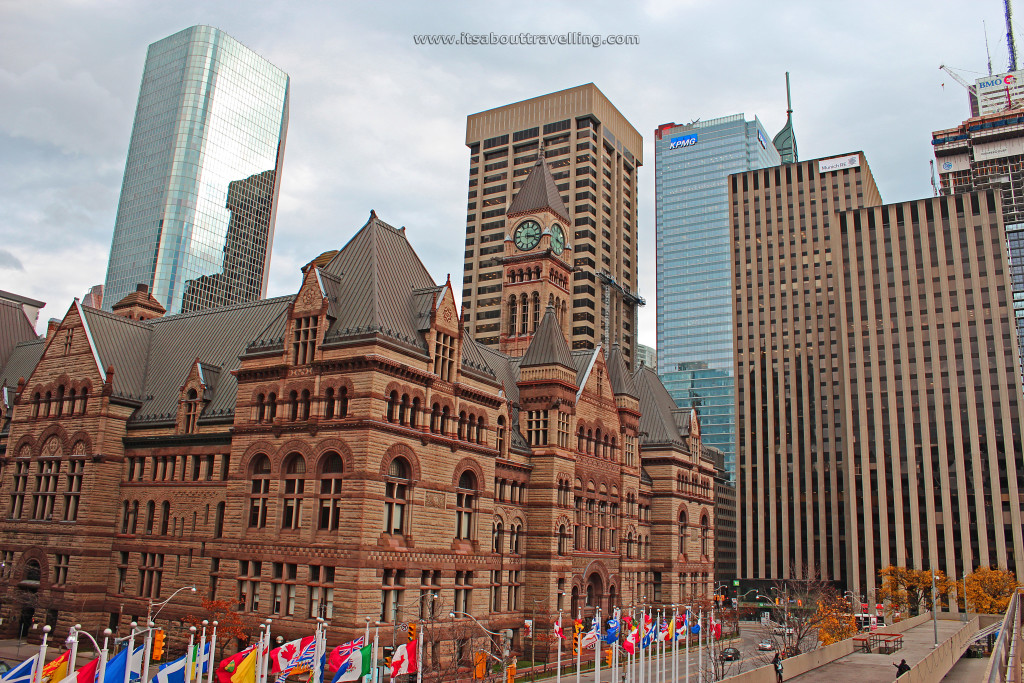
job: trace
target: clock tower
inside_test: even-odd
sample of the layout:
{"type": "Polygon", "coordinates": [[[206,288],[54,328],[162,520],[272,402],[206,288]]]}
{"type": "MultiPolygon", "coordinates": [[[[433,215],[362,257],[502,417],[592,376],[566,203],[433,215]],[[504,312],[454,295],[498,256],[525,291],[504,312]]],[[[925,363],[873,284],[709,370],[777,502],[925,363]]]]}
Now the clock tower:
{"type": "Polygon", "coordinates": [[[572,260],[569,239],[570,218],[553,177],[540,151],[537,162],[529,172],[505,213],[507,233],[504,244],[503,269],[503,298],[500,335],[500,351],[512,356],[521,356],[525,353],[547,307],[553,307],[557,323],[565,337],[569,338],[571,299],[570,295],[572,260]]]}

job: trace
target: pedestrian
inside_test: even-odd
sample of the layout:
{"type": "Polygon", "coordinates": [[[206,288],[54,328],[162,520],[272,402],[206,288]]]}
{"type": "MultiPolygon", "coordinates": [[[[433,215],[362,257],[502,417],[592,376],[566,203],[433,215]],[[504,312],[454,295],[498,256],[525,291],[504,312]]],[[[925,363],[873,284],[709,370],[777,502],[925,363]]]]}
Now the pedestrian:
{"type": "Polygon", "coordinates": [[[893,663],[893,666],[897,668],[897,673],[896,677],[897,679],[903,675],[911,670],[911,667],[909,666],[904,657],[899,664],[893,663]]]}
{"type": "Polygon", "coordinates": [[[776,652],[772,662],[776,675],[776,679],[777,683],[782,683],[783,679],[783,662],[779,652],[776,652]]]}

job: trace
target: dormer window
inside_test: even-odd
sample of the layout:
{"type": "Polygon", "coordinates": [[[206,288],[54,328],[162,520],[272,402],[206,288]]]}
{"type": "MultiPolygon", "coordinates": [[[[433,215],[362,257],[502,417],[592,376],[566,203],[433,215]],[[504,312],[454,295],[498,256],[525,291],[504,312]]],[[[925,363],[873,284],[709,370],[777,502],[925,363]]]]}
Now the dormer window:
{"type": "Polygon", "coordinates": [[[449,381],[453,380],[454,354],[454,338],[450,335],[440,332],[436,334],[434,364],[434,373],[438,375],[442,380],[449,381]]]}
{"type": "Polygon", "coordinates": [[[187,395],[187,399],[185,404],[184,427],[185,433],[195,433],[197,429],[197,422],[199,410],[198,394],[195,389],[190,389],[187,395]]]}
{"type": "Polygon", "coordinates": [[[293,343],[293,361],[297,366],[313,362],[317,338],[317,330],[318,316],[309,316],[296,319],[294,324],[293,343]]]}

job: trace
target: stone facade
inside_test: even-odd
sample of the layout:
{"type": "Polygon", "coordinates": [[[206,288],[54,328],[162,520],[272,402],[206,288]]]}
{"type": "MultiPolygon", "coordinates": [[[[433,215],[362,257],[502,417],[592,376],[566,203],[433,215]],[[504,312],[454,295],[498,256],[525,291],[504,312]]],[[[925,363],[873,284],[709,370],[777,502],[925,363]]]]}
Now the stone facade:
{"type": "Polygon", "coordinates": [[[76,621],[88,629],[121,628],[182,586],[197,586],[177,596],[160,616],[178,624],[188,614],[201,615],[200,598],[226,600],[250,623],[273,617],[273,633],[287,638],[308,633],[317,615],[329,621],[331,642],[360,635],[368,618],[383,621],[385,643],[396,624],[425,616],[465,611],[493,630],[510,629],[518,647],[525,619],[534,618],[543,632],[557,616],[646,602],[680,603],[710,596],[713,567],[713,464],[703,456],[697,420],[677,414],[652,370],[630,372],[618,347],[569,351],[562,326],[548,310],[521,358],[481,346],[467,335],[449,282],[439,286],[429,279],[404,234],[373,216],[340,253],[308,264],[297,295],[198,313],[137,321],[73,304],[48,336],[38,365],[19,385],[0,445],[0,615],[8,634],[47,618],[61,633],[76,621]]]}

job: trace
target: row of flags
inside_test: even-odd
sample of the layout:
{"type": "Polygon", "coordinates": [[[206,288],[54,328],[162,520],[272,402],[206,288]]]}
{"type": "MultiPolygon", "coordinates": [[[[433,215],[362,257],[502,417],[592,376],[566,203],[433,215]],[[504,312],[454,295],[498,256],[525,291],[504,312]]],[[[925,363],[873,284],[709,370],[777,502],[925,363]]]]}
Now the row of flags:
{"type": "MultiPolygon", "coordinates": [[[[579,634],[579,648],[584,649],[594,649],[599,641],[613,646],[619,642],[621,629],[625,627],[626,635],[621,645],[629,654],[635,654],[637,648],[643,649],[659,642],[673,642],[686,638],[687,630],[694,635],[699,635],[701,631],[701,619],[694,617],[688,609],[685,614],[668,617],[654,617],[649,613],[645,613],[634,622],[628,614],[618,618],[607,619],[605,631],[601,633],[600,620],[594,619],[590,629],[585,633],[581,633],[584,627],[582,618],[573,621],[575,633],[579,634]]],[[[721,638],[722,626],[711,614],[707,626],[707,634],[717,639],[721,638]]],[[[554,635],[560,639],[565,638],[561,622],[554,623],[554,635]]]]}

